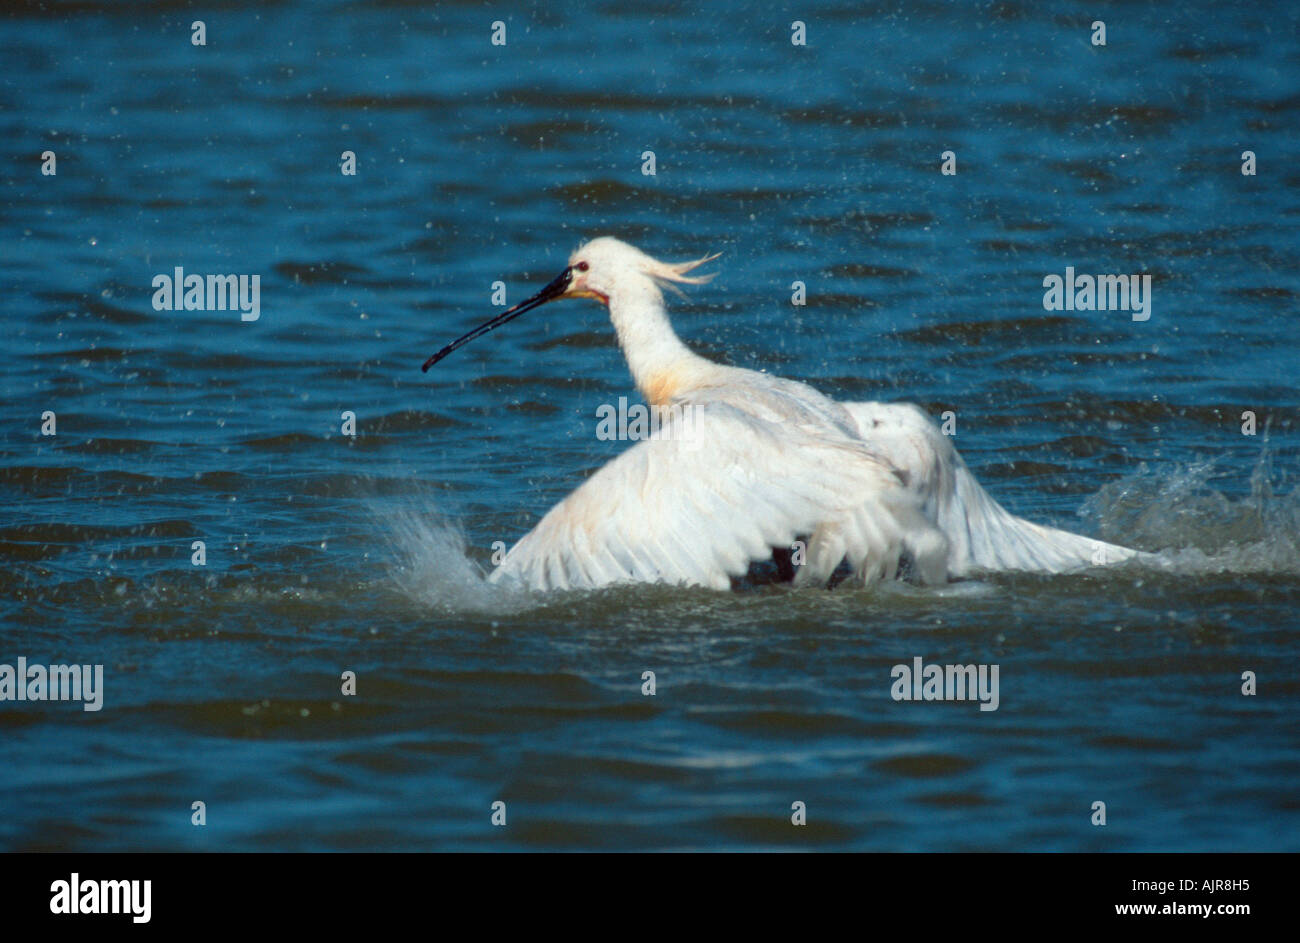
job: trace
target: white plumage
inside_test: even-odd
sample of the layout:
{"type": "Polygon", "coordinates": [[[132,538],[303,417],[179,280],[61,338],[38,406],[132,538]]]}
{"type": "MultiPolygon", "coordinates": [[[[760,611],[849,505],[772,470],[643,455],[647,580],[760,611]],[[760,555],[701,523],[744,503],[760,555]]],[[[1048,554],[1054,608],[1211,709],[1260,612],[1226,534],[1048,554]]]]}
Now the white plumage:
{"type": "Polygon", "coordinates": [[[538,589],[593,588],[621,582],[656,582],[726,589],[753,564],[806,538],[795,584],[824,585],[846,559],[855,580],[867,584],[901,574],[930,585],[979,570],[1063,571],[1132,558],[1138,552],[1026,521],[1007,512],[982,489],[933,420],[913,404],[836,403],[806,384],[708,361],[685,348],[669,324],[659,283],[706,281],[686,274],[706,260],[668,265],[608,236],[576,249],[565,272],[540,293],[442,350],[430,364],[474,337],[540,303],[563,297],[592,297],[606,304],[636,386],[648,403],[662,408],[667,418],[657,437],[637,442],[598,471],[554,508],[510,550],[490,578],[538,589]],[[692,408],[689,420],[675,407],[692,408]]]}

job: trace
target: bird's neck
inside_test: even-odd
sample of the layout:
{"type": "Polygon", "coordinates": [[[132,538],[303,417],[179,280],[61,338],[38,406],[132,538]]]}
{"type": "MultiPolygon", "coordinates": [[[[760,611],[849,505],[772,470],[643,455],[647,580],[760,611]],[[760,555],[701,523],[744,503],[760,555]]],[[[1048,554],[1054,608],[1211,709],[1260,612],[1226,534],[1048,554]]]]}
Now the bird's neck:
{"type": "Polygon", "coordinates": [[[679,397],[711,363],[689,350],[674,332],[669,321],[661,290],[649,277],[630,279],[609,297],[609,310],[619,343],[639,392],[650,405],[666,405],[679,397]]]}

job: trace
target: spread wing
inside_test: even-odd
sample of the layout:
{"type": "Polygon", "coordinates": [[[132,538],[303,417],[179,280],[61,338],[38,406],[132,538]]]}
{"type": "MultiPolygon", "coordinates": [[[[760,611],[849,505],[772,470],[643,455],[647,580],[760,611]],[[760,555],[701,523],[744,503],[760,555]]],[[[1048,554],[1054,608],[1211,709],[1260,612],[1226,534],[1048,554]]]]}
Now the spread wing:
{"type": "MultiPolygon", "coordinates": [[[[837,438],[762,419],[733,404],[710,402],[673,413],[657,437],[638,442],[603,467],[553,509],[511,549],[491,579],[519,581],[534,589],[592,588],[620,582],[658,582],[728,589],[731,576],[743,576],[752,561],[769,559],[772,547],[790,547],[796,538],[833,524],[850,560],[865,571],[896,569],[903,538],[900,520],[916,514],[915,502],[893,468],[848,436],[837,438]]],[[[821,564],[833,568],[843,557],[821,564]]]]}
{"type": "Polygon", "coordinates": [[[923,410],[913,404],[845,403],[866,443],[886,460],[907,474],[909,485],[922,504],[926,517],[935,523],[948,540],[948,572],[961,577],[973,569],[1060,572],[1092,565],[1104,565],[1143,555],[1137,551],[1027,521],[1006,511],[981,487],[954,448],[952,442],[923,410]]]}

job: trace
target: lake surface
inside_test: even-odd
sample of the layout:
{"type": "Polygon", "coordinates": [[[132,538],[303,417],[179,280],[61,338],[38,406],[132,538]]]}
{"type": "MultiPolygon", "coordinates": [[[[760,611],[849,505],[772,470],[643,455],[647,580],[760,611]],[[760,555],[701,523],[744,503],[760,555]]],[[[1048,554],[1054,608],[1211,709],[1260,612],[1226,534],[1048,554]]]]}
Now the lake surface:
{"type": "Polygon", "coordinates": [[[0,847],[9,850],[1300,850],[1300,624],[1300,399],[1296,383],[1300,333],[1300,32],[1296,5],[929,4],[800,4],[808,45],[792,46],[791,19],[736,5],[546,4],[495,14],[474,4],[224,3],[207,8],[93,1],[6,9],[0,22],[0,281],[6,306],[0,465],[0,662],[103,664],[103,710],[70,704],[0,703],[0,847]],[[909,400],[956,417],[956,444],[986,488],[1016,514],[1157,552],[1158,562],[1067,576],[991,575],[937,589],[633,588],[529,598],[483,585],[496,540],[509,544],[624,444],[596,439],[596,408],[634,393],[605,312],[591,301],[545,306],[421,374],[424,357],[491,315],[494,281],[516,302],[555,276],[580,241],[611,233],[667,260],[721,251],[716,280],[669,302],[679,334],[706,356],[807,381],[839,399],[909,400]],[[924,661],[1000,666],[1000,708],[891,699],[892,666],[924,661]],[[1045,311],[1043,277],[1078,272],[1152,275],[1150,320],[1119,311],[1045,311]],[[260,313],[154,309],[154,276],[184,272],[260,275],[260,313]],[[207,45],[192,46],[191,22],[204,15],[207,45]]]}

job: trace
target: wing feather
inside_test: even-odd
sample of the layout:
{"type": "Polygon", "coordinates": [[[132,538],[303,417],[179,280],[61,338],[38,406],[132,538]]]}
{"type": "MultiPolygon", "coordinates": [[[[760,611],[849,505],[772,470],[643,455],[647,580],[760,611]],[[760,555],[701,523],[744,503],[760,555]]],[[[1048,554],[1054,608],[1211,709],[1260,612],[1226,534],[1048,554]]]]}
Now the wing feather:
{"type": "Polygon", "coordinates": [[[909,484],[925,512],[947,539],[947,569],[951,576],[962,576],[974,569],[1061,572],[1093,565],[1113,563],[1141,555],[1138,551],[1023,520],[1004,509],[976,481],[950,440],[924,411],[912,404],[845,403],[866,443],[907,475],[909,484]]]}
{"type": "Polygon", "coordinates": [[[811,435],[785,424],[766,421],[732,404],[711,402],[687,425],[670,420],[659,437],[638,442],[605,465],[555,507],[511,549],[492,576],[493,580],[517,580],[534,589],[591,588],[624,581],[653,582],[728,588],[731,577],[743,575],[752,561],[768,558],[771,546],[789,546],[798,535],[813,533],[822,524],[855,515],[869,522],[861,529],[898,531],[893,516],[914,502],[893,468],[859,443],[811,435]]]}

